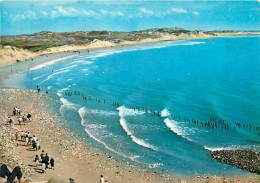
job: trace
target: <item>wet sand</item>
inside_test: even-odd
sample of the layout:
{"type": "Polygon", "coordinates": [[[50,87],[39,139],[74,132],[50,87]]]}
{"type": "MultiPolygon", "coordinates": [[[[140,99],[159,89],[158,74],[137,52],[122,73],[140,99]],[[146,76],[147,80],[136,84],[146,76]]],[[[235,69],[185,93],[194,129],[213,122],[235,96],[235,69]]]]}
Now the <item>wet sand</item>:
{"type": "MultiPolygon", "coordinates": [[[[183,182],[223,182],[226,177],[209,176],[205,175],[192,177],[177,175],[167,175],[162,173],[156,172],[156,170],[137,167],[131,163],[121,162],[116,159],[101,152],[87,143],[80,137],[69,129],[66,120],[62,118],[59,114],[51,110],[50,104],[59,104],[57,97],[51,94],[48,95],[27,90],[13,89],[0,89],[0,117],[1,121],[0,133],[2,137],[0,141],[0,163],[6,163],[10,168],[14,168],[16,165],[20,165],[28,182],[36,181],[65,182],[69,182],[69,178],[72,177],[76,183],[99,182],[99,178],[101,174],[110,182],[118,183],[120,182],[133,183],[152,182],[150,183],[183,182]],[[47,169],[46,173],[42,174],[35,166],[33,161],[36,154],[40,155],[42,149],[55,159],[55,169],[47,169]],[[20,136],[17,142],[15,139],[15,132],[20,130],[29,131],[31,135],[36,135],[40,142],[41,150],[36,151],[32,151],[30,146],[25,146],[25,142],[20,141],[20,136]],[[13,107],[18,106],[26,115],[29,111],[32,115],[32,121],[22,125],[18,125],[17,116],[11,116],[13,107]],[[11,126],[5,124],[9,115],[15,123],[11,126]]],[[[228,177],[226,182],[260,182],[260,175],[249,174],[252,176],[244,177],[228,177]]]]}

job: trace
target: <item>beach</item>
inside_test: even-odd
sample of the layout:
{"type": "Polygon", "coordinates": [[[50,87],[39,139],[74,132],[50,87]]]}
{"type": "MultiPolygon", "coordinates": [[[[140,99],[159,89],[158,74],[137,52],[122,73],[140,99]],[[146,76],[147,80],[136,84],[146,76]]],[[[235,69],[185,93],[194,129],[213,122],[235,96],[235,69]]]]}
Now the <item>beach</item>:
{"type": "MultiPolygon", "coordinates": [[[[1,163],[5,163],[11,168],[20,165],[28,182],[42,181],[63,182],[68,182],[69,178],[73,178],[77,182],[98,182],[100,175],[104,175],[105,179],[109,182],[167,182],[254,182],[259,182],[259,175],[251,174],[248,176],[243,175],[239,176],[233,175],[229,175],[217,176],[213,174],[204,174],[193,176],[164,172],[145,167],[140,167],[129,162],[121,161],[114,157],[87,143],[87,139],[83,138],[69,127],[69,122],[58,113],[51,109],[56,105],[58,108],[62,103],[59,98],[55,93],[46,94],[45,92],[35,93],[37,91],[16,89],[7,89],[5,88],[0,90],[0,99],[1,103],[0,107],[1,113],[1,136],[3,136],[1,143],[1,152],[3,155],[1,159],[1,163]],[[42,149],[55,159],[55,170],[48,169],[46,174],[39,173],[35,168],[33,160],[36,154],[40,155],[42,149]],[[41,150],[35,151],[30,151],[23,141],[15,141],[15,132],[20,130],[28,131],[39,138],[41,146],[41,150]],[[12,110],[17,105],[25,115],[29,112],[33,115],[32,121],[23,125],[17,125],[17,117],[11,116],[12,110]],[[5,123],[10,115],[14,122],[12,128],[5,123]]],[[[2,87],[6,87],[3,81],[13,75],[19,76],[20,73],[38,70],[49,66],[54,65],[67,59],[72,59],[79,56],[78,52],[68,51],[59,52],[44,54],[22,62],[15,62],[8,64],[1,68],[0,75],[1,79],[0,83],[2,87]]],[[[93,48],[89,53],[102,52],[111,49],[111,47],[105,48],[93,48]]],[[[88,49],[82,49],[81,56],[88,55],[88,49]]],[[[134,48],[135,45],[128,45],[128,48],[134,48]]],[[[199,44],[204,44],[204,42],[199,42],[199,44]]],[[[141,43],[145,45],[150,43],[141,43]]]]}
{"type": "Polygon", "coordinates": [[[10,46],[1,46],[0,55],[1,60],[0,62],[0,66],[3,66],[7,64],[23,61],[31,61],[31,59],[35,59],[40,56],[48,56],[52,54],[58,54],[62,53],[64,56],[64,52],[70,55],[72,55],[76,53],[73,51],[79,51],[82,53],[86,53],[89,51],[94,51],[98,49],[110,48],[113,47],[132,46],[136,45],[153,43],[167,40],[168,41],[182,40],[191,39],[200,39],[214,37],[213,35],[203,34],[205,33],[193,34],[185,34],[181,33],[180,35],[176,36],[177,35],[165,34],[162,35],[158,38],[151,38],[143,39],[136,41],[121,41],[120,43],[116,43],[108,41],[99,40],[95,40],[90,43],[83,45],[64,45],[64,46],[48,48],[48,49],[36,52],[32,52],[27,50],[14,47],[10,46]]]}
{"type": "MultiPolygon", "coordinates": [[[[69,178],[73,178],[77,182],[81,183],[88,182],[98,182],[100,175],[104,175],[105,179],[109,182],[187,182],[222,182],[226,177],[204,175],[193,177],[173,175],[167,175],[167,173],[154,172],[128,164],[120,162],[110,156],[100,153],[97,149],[93,148],[87,144],[78,136],[67,128],[66,120],[57,114],[53,113],[50,109],[49,104],[57,101],[51,96],[33,91],[16,89],[0,89],[1,127],[1,163],[5,163],[12,168],[20,164],[25,179],[29,182],[44,181],[52,180],[49,182],[68,182],[69,178]],[[40,154],[42,149],[55,159],[55,169],[47,169],[45,174],[39,173],[35,168],[34,158],[36,154],[40,154]],[[24,146],[25,143],[15,139],[15,132],[20,130],[29,131],[32,135],[36,135],[40,142],[41,150],[33,151],[28,150],[29,146],[24,146]],[[24,113],[30,112],[32,115],[32,120],[24,125],[18,125],[17,118],[12,116],[12,108],[17,105],[24,113]],[[12,118],[14,123],[12,127],[6,124],[8,115],[12,118]]],[[[259,182],[260,177],[256,175],[246,177],[227,177],[227,182],[259,182]]]]}
{"type": "Polygon", "coordinates": [[[260,56],[259,0],[255,1],[168,1],[105,1],[101,0],[93,1],[34,1],[0,0],[1,9],[0,48],[0,183],[165,183],[260,183],[260,56]]]}

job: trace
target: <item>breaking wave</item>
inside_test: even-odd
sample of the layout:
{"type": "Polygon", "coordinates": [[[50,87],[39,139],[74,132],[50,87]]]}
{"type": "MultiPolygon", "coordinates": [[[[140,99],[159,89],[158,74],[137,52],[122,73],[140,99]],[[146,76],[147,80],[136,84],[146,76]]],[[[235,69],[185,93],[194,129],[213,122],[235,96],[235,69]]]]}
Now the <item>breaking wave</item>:
{"type": "Polygon", "coordinates": [[[184,133],[186,132],[179,126],[178,127],[178,122],[177,122],[173,120],[169,120],[171,119],[168,118],[164,119],[164,122],[167,127],[173,132],[179,136],[180,136],[186,139],[186,140],[193,141],[189,138],[185,136],[188,135],[184,133]]]}

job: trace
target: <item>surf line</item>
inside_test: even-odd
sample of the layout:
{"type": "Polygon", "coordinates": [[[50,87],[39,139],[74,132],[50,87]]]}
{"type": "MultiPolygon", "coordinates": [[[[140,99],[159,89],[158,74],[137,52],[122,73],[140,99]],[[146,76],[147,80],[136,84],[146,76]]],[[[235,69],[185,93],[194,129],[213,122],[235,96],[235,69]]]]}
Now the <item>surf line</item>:
{"type": "Polygon", "coordinates": [[[112,152],[122,157],[132,160],[132,161],[137,163],[142,164],[149,167],[152,164],[145,163],[137,160],[135,159],[139,157],[134,156],[128,156],[115,150],[111,148],[105,143],[99,139],[94,136],[87,128],[87,126],[83,123],[85,122],[84,118],[84,114],[85,114],[87,109],[85,108],[87,107],[81,107],[78,111],[78,113],[81,119],[81,124],[84,128],[85,126],[85,132],[93,139],[97,142],[101,144],[107,149],[112,152]]]}
{"type": "Polygon", "coordinates": [[[153,151],[161,153],[167,155],[171,157],[178,158],[178,157],[170,153],[160,150],[161,149],[140,139],[135,136],[134,135],[130,130],[127,125],[127,122],[124,117],[127,116],[135,116],[144,114],[144,112],[133,110],[135,109],[132,109],[126,108],[124,105],[117,108],[117,109],[119,112],[120,119],[119,121],[121,126],[126,133],[132,140],[132,141],[140,146],[153,150],[153,151]]]}

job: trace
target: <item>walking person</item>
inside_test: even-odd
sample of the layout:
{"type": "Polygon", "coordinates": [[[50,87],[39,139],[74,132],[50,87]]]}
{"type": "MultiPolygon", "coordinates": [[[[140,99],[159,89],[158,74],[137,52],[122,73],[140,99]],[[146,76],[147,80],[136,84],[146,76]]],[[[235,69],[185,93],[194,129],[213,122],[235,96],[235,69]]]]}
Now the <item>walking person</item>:
{"type": "Polygon", "coordinates": [[[54,159],[51,157],[50,161],[51,169],[55,170],[54,169],[54,159]]]}
{"type": "Polygon", "coordinates": [[[104,175],[100,175],[100,183],[105,183],[105,180],[103,176],[104,175]]]}

